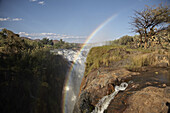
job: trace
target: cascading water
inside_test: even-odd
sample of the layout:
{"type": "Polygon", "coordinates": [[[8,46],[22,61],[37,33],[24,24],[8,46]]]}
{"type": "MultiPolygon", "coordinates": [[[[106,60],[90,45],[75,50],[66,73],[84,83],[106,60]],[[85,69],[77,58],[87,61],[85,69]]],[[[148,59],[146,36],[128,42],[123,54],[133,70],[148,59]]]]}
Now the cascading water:
{"type": "Polygon", "coordinates": [[[51,52],[55,53],[56,54],[61,55],[67,59],[69,61],[70,61],[71,70],[70,71],[68,77],[66,81],[67,82],[65,86],[64,85],[64,90],[65,96],[63,97],[65,102],[64,103],[64,113],[72,113],[74,107],[74,103],[75,105],[77,95],[78,95],[81,82],[84,72],[85,68],[85,63],[87,55],[88,52],[91,47],[87,48],[87,47],[83,49],[82,48],[81,52],[77,50],[67,49],[60,49],[52,50],[51,52]]]}
{"type": "Polygon", "coordinates": [[[67,76],[70,76],[68,82],[67,86],[65,86],[67,89],[68,90],[64,93],[67,93],[67,96],[65,98],[65,106],[64,104],[65,113],[72,113],[76,100],[77,95],[78,95],[81,82],[84,72],[85,66],[84,62],[85,63],[88,50],[84,50],[78,55],[80,56],[75,56],[79,53],[77,52],[73,54],[77,54],[74,56],[78,58],[75,58],[77,59],[73,58],[74,59],[76,60],[71,60],[74,62],[74,66],[72,68],[71,74],[67,76]]]}
{"type": "Polygon", "coordinates": [[[112,94],[104,96],[100,101],[99,99],[99,101],[95,108],[91,113],[103,113],[104,111],[105,110],[106,110],[111,101],[119,91],[121,91],[125,90],[128,86],[129,85],[125,82],[123,83],[121,83],[120,86],[115,86],[115,90],[112,94]]]}
{"type": "Polygon", "coordinates": [[[84,73],[85,67],[85,63],[87,55],[91,47],[106,45],[106,43],[96,43],[94,44],[89,44],[88,46],[86,45],[81,51],[69,49],[59,49],[51,50],[52,53],[56,54],[61,55],[67,59],[70,63],[71,69],[68,75],[68,77],[66,81],[66,85],[65,85],[63,90],[64,94],[63,99],[64,102],[63,103],[64,110],[62,111],[65,113],[72,113],[74,106],[76,102],[76,98],[77,98],[79,92],[80,86],[84,73]]]}

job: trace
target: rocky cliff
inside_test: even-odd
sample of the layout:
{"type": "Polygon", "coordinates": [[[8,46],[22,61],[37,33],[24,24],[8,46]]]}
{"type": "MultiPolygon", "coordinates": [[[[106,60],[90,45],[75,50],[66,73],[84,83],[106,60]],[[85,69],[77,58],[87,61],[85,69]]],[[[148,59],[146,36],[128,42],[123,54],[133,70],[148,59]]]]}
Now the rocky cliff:
{"type": "Polygon", "coordinates": [[[100,47],[92,48],[88,55],[86,62],[86,71],[83,79],[81,84],[79,96],[75,105],[74,109],[74,113],[89,113],[93,111],[96,105],[99,101],[103,97],[110,94],[114,92],[115,85],[119,85],[123,82],[127,82],[128,86],[126,90],[118,93],[115,97],[110,103],[108,107],[104,112],[107,113],[134,113],[138,112],[143,113],[152,112],[157,113],[164,112],[164,113],[168,112],[170,99],[170,57],[169,50],[158,50],[160,51],[154,50],[148,51],[144,50],[130,49],[122,47],[110,47],[100,47]],[[101,57],[95,57],[99,55],[101,57]]]}

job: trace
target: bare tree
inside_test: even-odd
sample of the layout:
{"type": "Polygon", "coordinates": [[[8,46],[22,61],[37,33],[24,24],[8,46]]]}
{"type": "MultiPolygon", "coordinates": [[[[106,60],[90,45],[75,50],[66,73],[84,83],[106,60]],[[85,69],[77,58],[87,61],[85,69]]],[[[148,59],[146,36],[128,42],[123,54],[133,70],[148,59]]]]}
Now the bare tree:
{"type": "Polygon", "coordinates": [[[147,48],[147,43],[149,38],[150,38],[154,35],[162,30],[164,30],[170,22],[170,16],[169,18],[170,12],[170,10],[167,5],[164,5],[164,7],[161,3],[158,7],[153,7],[155,6],[151,7],[147,6],[141,11],[136,11],[135,9],[135,13],[133,17],[132,18],[132,22],[130,23],[133,27],[133,31],[137,33],[139,33],[140,37],[140,46],[142,43],[142,38],[144,37],[145,48],[147,48]]]}

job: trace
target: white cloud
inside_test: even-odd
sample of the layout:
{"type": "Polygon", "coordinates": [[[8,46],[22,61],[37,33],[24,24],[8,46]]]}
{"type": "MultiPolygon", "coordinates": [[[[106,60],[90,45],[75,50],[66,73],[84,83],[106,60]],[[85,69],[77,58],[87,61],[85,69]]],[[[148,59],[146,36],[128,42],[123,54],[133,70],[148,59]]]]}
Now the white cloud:
{"type": "Polygon", "coordinates": [[[33,37],[41,38],[44,37],[54,37],[55,36],[56,38],[57,34],[53,33],[29,33],[31,34],[24,32],[19,32],[19,35],[33,37]]]}
{"type": "Polygon", "coordinates": [[[24,19],[21,18],[13,18],[12,21],[20,21],[24,19]]]}
{"type": "Polygon", "coordinates": [[[45,1],[33,0],[29,0],[30,2],[34,2],[40,5],[45,5],[45,1]]]}
{"type": "Polygon", "coordinates": [[[25,36],[29,36],[29,34],[25,32],[20,32],[17,34],[25,36]]]}
{"type": "Polygon", "coordinates": [[[39,1],[38,4],[43,5],[46,3],[43,1],[39,1]]]}
{"type": "Polygon", "coordinates": [[[140,2],[144,2],[149,0],[137,0],[140,2]]]}
{"type": "Polygon", "coordinates": [[[0,18],[0,21],[7,21],[11,18],[8,17],[6,18],[0,18]]]}
{"type": "Polygon", "coordinates": [[[18,34],[21,36],[27,37],[31,37],[33,39],[38,39],[36,38],[41,39],[45,37],[46,37],[50,39],[56,40],[57,38],[57,40],[62,39],[67,39],[71,40],[78,39],[85,39],[88,37],[86,36],[75,36],[63,34],[49,33],[29,33],[31,34],[24,32],[19,32],[18,34]]]}
{"type": "Polygon", "coordinates": [[[36,2],[38,0],[30,0],[30,2],[36,2]]]}
{"type": "Polygon", "coordinates": [[[41,33],[41,35],[54,36],[58,35],[57,34],[53,33],[41,33]]]}
{"type": "Polygon", "coordinates": [[[20,21],[24,19],[20,18],[12,18],[8,17],[6,18],[0,18],[0,21],[20,21]]]}

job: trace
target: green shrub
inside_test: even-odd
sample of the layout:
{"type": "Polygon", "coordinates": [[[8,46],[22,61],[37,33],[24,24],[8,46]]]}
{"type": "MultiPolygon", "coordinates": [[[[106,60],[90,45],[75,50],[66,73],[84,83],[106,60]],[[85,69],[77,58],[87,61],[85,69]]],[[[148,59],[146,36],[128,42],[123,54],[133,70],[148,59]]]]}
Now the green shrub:
{"type": "Polygon", "coordinates": [[[22,39],[11,31],[4,29],[0,34],[0,91],[0,100],[1,104],[0,105],[2,113],[45,113],[49,112],[50,113],[59,113],[62,111],[60,106],[61,106],[62,91],[66,73],[69,66],[66,60],[64,60],[62,56],[58,56],[51,54],[48,47],[44,45],[40,47],[38,42],[26,39],[22,39]]]}
{"type": "Polygon", "coordinates": [[[135,39],[135,38],[131,36],[126,35],[116,40],[108,42],[111,44],[109,45],[116,45],[114,44],[119,45],[131,45],[129,44],[134,43],[135,39]]]}

